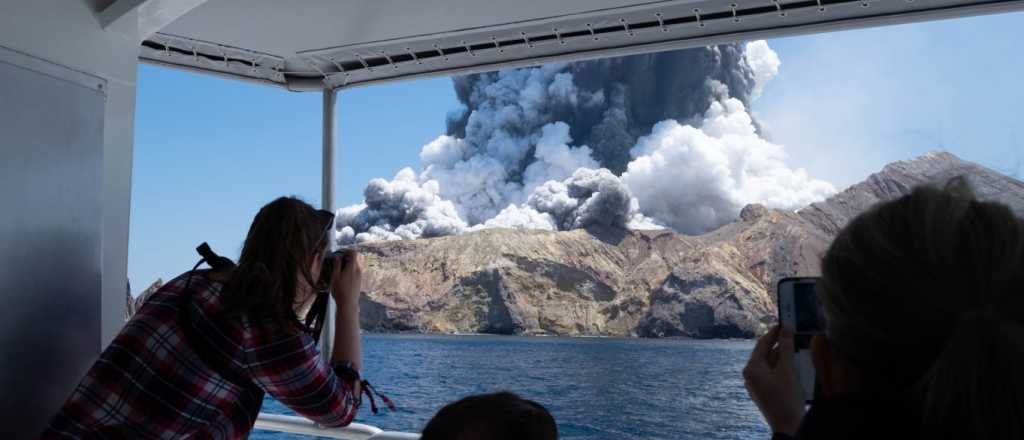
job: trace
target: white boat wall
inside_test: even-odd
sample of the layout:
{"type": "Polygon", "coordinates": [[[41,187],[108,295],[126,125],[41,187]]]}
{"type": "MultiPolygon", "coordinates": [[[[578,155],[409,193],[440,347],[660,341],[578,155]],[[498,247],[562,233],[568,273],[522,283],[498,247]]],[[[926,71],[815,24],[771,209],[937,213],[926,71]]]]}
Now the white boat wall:
{"type": "MultiPolygon", "coordinates": [[[[0,311],[0,439],[35,438],[103,348],[118,333],[124,318],[137,65],[141,61],[302,91],[323,92],[323,208],[333,209],[333,176],[335,91],[340,88],[413,78],[681,48],[736,41],[1012,11],[1024,9],[1024,0],[558,0],[479,1],[475,0],[51,0],[0,0],[0,279],[4,307],[0,311]]],[[[326,432],[299,418],[263,415],[258,427],[350,439],[412,439],[416,434],[393,433],[363,424],[326,432]]]]}

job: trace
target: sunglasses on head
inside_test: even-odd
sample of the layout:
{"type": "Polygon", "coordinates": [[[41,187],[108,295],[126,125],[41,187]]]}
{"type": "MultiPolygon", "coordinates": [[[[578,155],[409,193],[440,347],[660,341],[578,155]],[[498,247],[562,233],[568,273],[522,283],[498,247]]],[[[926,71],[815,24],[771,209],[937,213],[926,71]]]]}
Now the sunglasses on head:
{"type": "Polygon", "coordinates": [[[328,239],[331,230],[334,226],[335,215],[329,211],[321,209],[316,211],[316,216],[321,225],[322,232],[318,240],[314,246],[314,248],[319,248],[323,247],[325,250],[329,245],[328,239]]]}

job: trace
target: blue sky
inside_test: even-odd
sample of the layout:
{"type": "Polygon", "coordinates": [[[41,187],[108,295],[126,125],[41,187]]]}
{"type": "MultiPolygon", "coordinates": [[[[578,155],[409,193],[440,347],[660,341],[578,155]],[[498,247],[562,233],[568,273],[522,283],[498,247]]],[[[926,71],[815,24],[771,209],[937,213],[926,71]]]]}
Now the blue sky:
{"type": "Polygon", "coordinates": [[[1020,104],[1024,99],[1020,78],[1024,78],[1024,61],[1020,56],[1020,41],[1024,41],[1024,14],[1017,13],[784,39],[768,41],[783,61],[778,76],[769,83],[761,100],[754,104],[755,114],[765,124],[774,141],[787,146],[791,165],[806,167],[812,174],[844,187],[859,180],[889,162],[943,149],[1003,172],[1020,176],[1024,169],[1024,131],[1020,119],[1020,104]]]}
{"type": "MultiPolygon", "coordinates": [[[[769,40],[783,64],[752,109],[773,142],[786,146],[790,164],[841,188],[858,181],[890,162],[941,148],[1008,174],[1024,175],[1024,130],[1020,121],[1024,71],[1019,42],[1024,40],[1024,13],[769,40]]],[[[317,206],[320,199],[320,93],[299,93],[152,66],[141,65],[138,83],[128,276],[136,293],[160,276],[165,280],[189,269],[197,259],[193,247],[206,240],[218,251],[236,258],[251,218],[262,205],[280,195],[298,195],[317,206]]],[[[337,206],[360,203],[365,182],[374,177],[391,177],[404,166],[418,166],[420,147],[444,132],[446,114],[458,107],[449,78],[440,78],[343,90],[338,98],[337,206]]]]}

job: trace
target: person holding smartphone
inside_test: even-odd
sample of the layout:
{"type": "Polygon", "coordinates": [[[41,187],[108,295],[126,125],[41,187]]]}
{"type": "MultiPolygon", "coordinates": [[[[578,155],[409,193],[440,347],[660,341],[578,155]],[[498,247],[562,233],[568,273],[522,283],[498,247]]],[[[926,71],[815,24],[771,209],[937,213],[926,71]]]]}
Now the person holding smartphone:
{"type": "Polygon", "coordinates": [[[794,332],[784,326],[775,328],[759,339],[743,373],[748,391],[778,439],[926,438],[931,439],[1024,439],[1024,222],[1003,204],[975,200],[964,178],[957,178],[942,189],[923,187],[897,199],[882,203],[851,221],[837,236],[822,260],[822,275],[816,289],[822,313],[821,333],[810,338],[813,365],[821,393],[805,411],[805,396],[794,368],[794,332]]]}
{"type": "Polygon", "coordinates": [[[328,364],[321,359],[315,336],[322,322],[305,318],[314,303],[326,304],[326,298],[316,290],[334,216],[294,198],[281,197],[262,207],[252,222],[237,266],[211,252],[203,256],[215,270],[192,270],[171,281],[149,297],[88,372],[43,434],[43,438],[246,438],[254,425],[266,392],[296,412],[326,427],[349,425],[358,410],[364,383],[359,377],[362,361],[358,322],[359,297],[363,267],[361,256],[351,251],[333,262],[327,284],[337,304],[334,347],[328,364]]]}

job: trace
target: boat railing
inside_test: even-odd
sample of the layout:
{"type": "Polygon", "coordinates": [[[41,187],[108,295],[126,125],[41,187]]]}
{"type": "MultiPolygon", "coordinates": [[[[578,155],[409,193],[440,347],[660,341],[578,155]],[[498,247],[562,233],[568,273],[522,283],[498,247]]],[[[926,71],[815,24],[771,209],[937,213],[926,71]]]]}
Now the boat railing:
{"type": "Polygon", "coordinates": [[[370,425],[353,423],[345,427],[335,428],[325,428],[303,417],[265,413],[260,413],[255,424],[256,429],[337,439],[350,440],[420,440],[420,434],[386,431],[370,425]]]}

